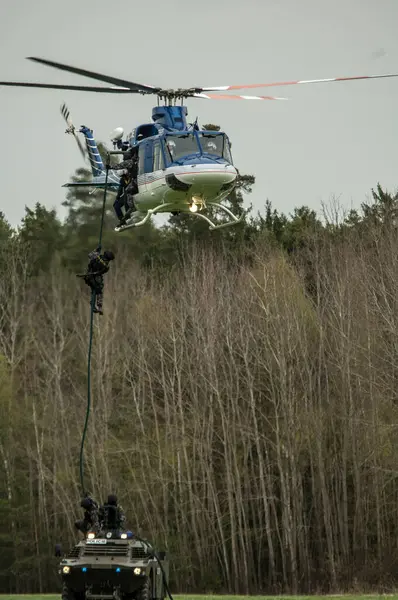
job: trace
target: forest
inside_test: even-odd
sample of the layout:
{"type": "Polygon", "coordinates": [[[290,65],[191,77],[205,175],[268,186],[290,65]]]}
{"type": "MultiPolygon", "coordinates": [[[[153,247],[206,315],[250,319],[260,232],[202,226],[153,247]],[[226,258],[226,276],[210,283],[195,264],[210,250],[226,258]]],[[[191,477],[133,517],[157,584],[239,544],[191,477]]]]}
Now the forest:
{"type": "MultiPolygon", "coordinates": [[[[369,201],[346,213],[336,200],[317,213],[302,205],[286,216],[266,201],[259,214],[250,213],[238,227],[212,232],[202,222],[185,215],[173,216],[163,228],[151,224],[119,234],[114,234],[113,195],[109,193],[103,245],[117,254],[105,281],[104,316],[96,316],[92,365],[92,409],[85,450],[86,489],[101,503],[111,491],[117,494],[131,529],[170,553],[172,591],[206,593],[305,593],[365,590],[389,591],[397,584],[398,536],[398,281],[398,196],[376,184],[369,201]]],[[[85,269],[88,252],[97,246],[102,194],[71,191],[64,202],[68,215],[62,222],[55,211],[38,204],[28,208],[19,228],[13,229],[1,213],[0,226],[0,589],[4,593],[48,593],[60,590],[54,544],[71,547],[78,538],[73,522],[80,517],[79,451],[86,409],[90,291],[76,275],[85,269]]],[[[254,175],[241,175],[240,186],[230,197],[230,206],[239,211],[255,186],[254,175]]],[[[85,177],[83,168],[74,177],[85,177]]]]}

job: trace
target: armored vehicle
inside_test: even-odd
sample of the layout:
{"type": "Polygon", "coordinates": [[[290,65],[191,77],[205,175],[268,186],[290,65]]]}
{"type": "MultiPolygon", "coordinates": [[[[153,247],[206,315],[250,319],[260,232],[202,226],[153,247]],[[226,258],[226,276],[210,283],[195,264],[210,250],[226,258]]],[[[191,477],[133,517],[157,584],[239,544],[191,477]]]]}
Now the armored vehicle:
{"type": "Polygon", "coordinates": [[[63,581],[62,600],[164,600],[168,589],[169,563],[165,552],[155,552],[150,543],[135,536],[131,533],[118,530],[104,530],[97,534],[92,532],[87,533],[86,538],[73,547],[71,551],[61,559],[59,572],[63,581]]]}

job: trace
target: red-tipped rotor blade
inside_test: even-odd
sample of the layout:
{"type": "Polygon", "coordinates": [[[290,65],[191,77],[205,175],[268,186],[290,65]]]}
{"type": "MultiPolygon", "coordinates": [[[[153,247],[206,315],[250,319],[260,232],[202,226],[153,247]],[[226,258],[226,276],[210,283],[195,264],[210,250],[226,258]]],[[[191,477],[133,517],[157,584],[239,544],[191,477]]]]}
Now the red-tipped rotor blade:
{"type": "Polygon", "coordinates": [[[318,83],[335,82],[370,79],[398,77],[398,74],[386,74],[384,75],[358,76],[352,77],[343,77],[322,79],[310,80],[303,80],[279,82],[264,83],[258,84],[236,85],[224,86],[201,88],[203,92],[212,91],[221,91],[268,87],[284,86],[300,84],[309,84],[318,83]]]}
{"type": "Polygon", "coordinates": [[[226,100],[287,100],[289,99],[281,97],[265,96],[248,96],[244,95],[224,94],[210,94],[198,93],[193,95],[195,97],[207,99],[226,100]]]}

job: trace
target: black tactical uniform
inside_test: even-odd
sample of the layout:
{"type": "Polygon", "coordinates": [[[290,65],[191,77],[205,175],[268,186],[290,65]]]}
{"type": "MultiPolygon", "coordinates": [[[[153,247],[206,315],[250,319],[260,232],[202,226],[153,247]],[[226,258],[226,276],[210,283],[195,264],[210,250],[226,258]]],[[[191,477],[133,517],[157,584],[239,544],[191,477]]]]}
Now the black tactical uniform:
{"type": "Polygon", "coordinates": [[[75,527],[83,533],[86,533],[91,530],[95,531],[99,531],[99,524],[98,505],[94,500],[88,496],[82,499],[80,506],[85,509],[84,515],[83,519],[75,522],[75,527]]]}
{"type": "Polygon", "coordinates": [[[115,211],[121,223],[120,224],[124,223],[127,215],[136,210],[134,203],[133,196],[138,193],[137,177],[138,175],[138,148],[134,147],[124,153],[125,160],[118,164],[111,167],[113,171],[123,170],[127,171],[125,181],[129,181],[125,187],[122,180],[120,188],[119,186],[118,196],[114,205],[115,211]],[[120,215],[122,202],[121,198],[124,191],[124,199],[123,203],[126,208],[126,214],[124,217],[120,215]]]}
{"type": "Polygon", "coordinates": [[[108,496],[107,503],[100,507],[99,512],[99,520],[101,529],[109,529],[113,530],[120,529],[124,529],[125,521],[125,515],[123,510],[118,504],[117,497],[112,494],[108,496]]]}
{"type": "Polygon", "coordinates": [[[115,258],[113,252],[107,251],[100,255],[100,248],[98,248],[89,254],[89,258],[90,260],[85,275],[78,275],[84,278],[85,283],[88,285],[95,294],[96,301],[96,305],[94,308],[94,312],[103,314],[102,308],[103,304],[103,291],[104,285],[103,276],[109,269],[109,262],[115,258]]]}
{"type": "Polygon", "coordinates": [[[124,208],[127,213],[127,209],[128,211],[126,189],[131,180],[131,178],[128,173],[123,173],[121,176],[120,183],[115,201],[113,205],[114,210],[119,220],[120,224],[124,224],[125,217],[122,209],[124,208]]]}

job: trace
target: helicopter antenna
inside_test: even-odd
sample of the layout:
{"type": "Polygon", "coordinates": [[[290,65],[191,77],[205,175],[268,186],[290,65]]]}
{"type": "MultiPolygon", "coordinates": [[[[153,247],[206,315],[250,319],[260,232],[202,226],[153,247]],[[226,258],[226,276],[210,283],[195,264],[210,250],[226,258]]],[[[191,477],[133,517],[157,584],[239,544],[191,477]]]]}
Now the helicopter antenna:
{"type": "Polygon", "coordinates": [[[198,123],[198,118],[197,116],[195,120],[192,124],[191,122],[190,125],[192,128],[192,130],[197,130],[198,132],[199,128],[198,123]]]}

